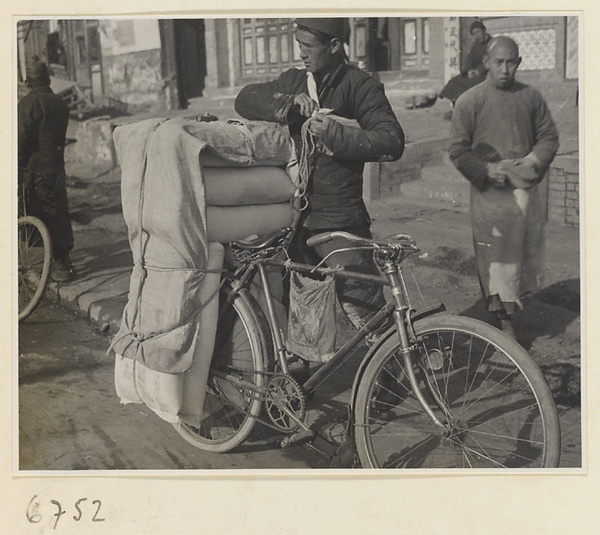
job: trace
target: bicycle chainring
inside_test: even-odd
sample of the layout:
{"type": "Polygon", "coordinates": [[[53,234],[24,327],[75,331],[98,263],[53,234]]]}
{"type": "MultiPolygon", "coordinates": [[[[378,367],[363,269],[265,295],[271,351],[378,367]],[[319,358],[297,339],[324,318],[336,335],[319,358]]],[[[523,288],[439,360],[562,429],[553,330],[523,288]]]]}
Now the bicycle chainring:
{"type": "Polygon", "coordinates": [[[306,400],[305,395],[300,386],[291,376],[284,374],[274,374],[266,387],[265,404],[265,408],[269,417],[276,428],[281,431],[286,433],[290,433],[296,430],[299,426],[298,421],[303,421],[306,414],[306,400]]]}

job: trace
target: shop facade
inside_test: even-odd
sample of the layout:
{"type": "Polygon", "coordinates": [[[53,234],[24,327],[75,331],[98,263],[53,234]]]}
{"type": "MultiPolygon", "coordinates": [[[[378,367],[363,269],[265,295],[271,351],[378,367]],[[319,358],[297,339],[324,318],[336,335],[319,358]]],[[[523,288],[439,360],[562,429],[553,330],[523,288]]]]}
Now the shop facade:
{"type": "MultiPolygon", "coordinates": [[[[93,99],[106,96],[125,102],[134,110],[183,109],[196,96],[217,96],[234,92],[248,83],[273,79],[288,68],[303,66],[295,39],[292,18],[163,19],[151,18],[129,19],[100,19],[28,20],[17,23],[18,59],[18,80],[24,81],[26,64],[36,55],[50,64],[56,76],[74,81],[93,99]]],[[[351,33],[346,49],[350,60],[386,83],[403,84],[408,88],[421,85],[430,89],[439,89],[452,76],[458,73],[471,43],[469,27],[474,17],[364,17],[350,19],[351,33]]],[[[481,17],[492,35],[510,35],[520,44],[523,61],[519,72],[520,77],[536,85],[576,84],[578,80],[578,51],[577,18],[560,16],[481,17]]]]}

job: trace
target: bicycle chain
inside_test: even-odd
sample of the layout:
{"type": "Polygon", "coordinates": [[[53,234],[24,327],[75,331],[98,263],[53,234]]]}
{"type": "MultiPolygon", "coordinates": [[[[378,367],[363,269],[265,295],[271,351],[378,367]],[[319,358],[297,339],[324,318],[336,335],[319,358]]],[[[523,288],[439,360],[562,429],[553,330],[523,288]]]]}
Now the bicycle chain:
{"type": "MultiPolygon", "coordinates": [[[[253,419],[257,422],[269,428],[279,432],[284,433],[290,436],[297,432],[297,429],[291,430],[285,430],[276,425],[257,416],[252,415],[246,408],[240,407],[224,395],[219,387],[216,392],[221,399],[223,399],[225,403],[233,407],[237,410],[253,419]]],[[[270,377],[273,377],[278,375],[283,376],[292,381],[297,386],[299,391],[303,397],[302,401],[305,406],[306,402],[306,396],[302,388],[294,378],[290,375],[279,372],[251,371],[245,368],[238,368],[234,366],[228,366],[229,369],[240,372],[258,374],[270,377]]],[[[305,444],[321,455],[326,456],[328,455],[324,452],[309,442],[305,444]]],[[[353,467],[356,467],[357,460],[353,460],[353,467]]],[[[254,396],[254,391],[250,393],[254,396]]],[[[354,454],[357,457],[356,451],[354,454]]]]}
{"type": "MultiPolygon", "coordinates": [[[[223,394],[220,388],[217,388],[217,395],[228,404],[247,416],[267,427],[283,433],[292,434],[296,431],[294,430],[285,430],[277,426],[273,423],[251,414],[247,408],[239,406],[223,394]]],[[[304,395],[300,386],[290,375],[282,374],[279,372],[273,372],[250,370],[233,366],[227,366],[228,369],[234,371],[263,375],[264,376],[273,377],[277,375],[283,375],[296,384],[300,392],[304,395]]],[[[254,396],[254,391],[250,393],[254,396]]],[[[307,402],[304,397],[304,402],[307,402]]]]}

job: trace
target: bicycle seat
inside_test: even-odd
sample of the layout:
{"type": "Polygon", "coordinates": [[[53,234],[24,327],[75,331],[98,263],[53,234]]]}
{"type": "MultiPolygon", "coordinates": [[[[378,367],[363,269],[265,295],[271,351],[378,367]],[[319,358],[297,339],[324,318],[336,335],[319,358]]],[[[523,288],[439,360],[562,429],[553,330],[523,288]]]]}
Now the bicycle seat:
{"type": "Polygon", "coordinates": [[[287,227],[262,236],[250,236],[242,240],[232,242],[232,245],[240,249],[247,250],[258,250],[273,246],[282,238],[286,236],[292,229],[291,227],[287,227]]]}

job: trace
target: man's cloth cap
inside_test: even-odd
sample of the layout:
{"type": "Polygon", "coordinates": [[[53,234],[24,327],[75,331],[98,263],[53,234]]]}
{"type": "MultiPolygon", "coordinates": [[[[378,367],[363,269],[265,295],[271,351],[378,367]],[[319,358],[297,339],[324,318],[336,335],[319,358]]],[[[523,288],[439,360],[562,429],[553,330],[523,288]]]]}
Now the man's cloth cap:
{"type": "Polygon", "coordinates": [[[294,22],[298,25],[314,30],[316,30],[326,35],[338,38],[348,44],[350,31],[349,22],[347,18],[297,18],[294,22]]]}
{"type": "Polygon", "coordinates": [[[474,29],[479,28],[483,30],[487,30],[487,29],[481,20],[478,19],[471,23],[470,29],[470,33],[472,33],[474,29]]]}
{"type": "Polygon", "coordinates": [[[50,77],[48,67],[44,62],[40,61],[34,61],[27,67],[26,71],[27,79],[38,82],[45,81],[50,81],[50,77]]]}

